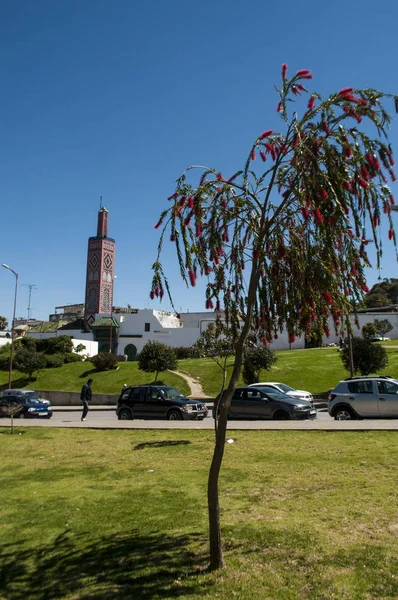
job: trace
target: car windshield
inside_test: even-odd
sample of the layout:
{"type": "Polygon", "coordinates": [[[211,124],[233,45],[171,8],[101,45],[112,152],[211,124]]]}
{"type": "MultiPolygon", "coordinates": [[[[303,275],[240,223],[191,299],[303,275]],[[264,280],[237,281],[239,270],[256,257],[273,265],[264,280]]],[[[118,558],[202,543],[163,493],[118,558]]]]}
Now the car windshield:
{"type": "Polygon", "coordinates": [[[39,400],[39,397],[36,392],[32,391],[33,392],[27,392],[23,395],[30,400],[39,400]]]}
{"type": "Polygon", "coordinates": [[[282,383],[278,383],[277,385],[280,390],[285,393],[293,391],[295,391],[294,388],[291,387],[287,385],[282,383]]]}
{"type": "Polygon", "coordinates": [[[168,388],[160,388],[160,390],[165,398],[171,398],[184,397],[184,395],[176,389],[171,387],[166,387],[168,388]]]}

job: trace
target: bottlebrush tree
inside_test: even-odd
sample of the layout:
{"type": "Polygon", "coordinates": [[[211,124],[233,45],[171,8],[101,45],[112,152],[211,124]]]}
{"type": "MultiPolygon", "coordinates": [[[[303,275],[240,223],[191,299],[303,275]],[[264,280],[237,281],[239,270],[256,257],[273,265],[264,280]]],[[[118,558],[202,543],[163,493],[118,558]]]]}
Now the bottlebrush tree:
{"type": "Polygon", "coordinates": [[[166,235],[174,245],[182,278],[194,288],[199,277],[206,278],[206,309],[224,310],[225,322],[232,334],[235,347],[235,365],[222,398],[214,451],[208,479],[208,497],[210,536],[210,567],[214,569],[223,566],[218,489],[218,479],[224,451],[228,410],[233,391],[239,380],[246,338],[254,328],[263,344],[271,342],[285,326],[291,343],[301,334],[330,334],[328,322],[331,315],[337,333],[342,334],[343,318],[368,290],[363,269],[371,264],[367,254],[367,245],[373,241],[376,265],[379,266],[384,238],[388,238],[397,249],[391,214],[395,201],[388,183],[395,180],[393,155],[387,134],[391,119],[382,102],[390,96],[372,89],[355,90],[347,86],[325,100],[316,92],[308,92],[304,84],[313,77],[306,68],[289,78],[284,63],[277,107],[283,121],[283,133],[265,129],[254,141],[242,170],[226,175],[216,169],[192,166],[178,179],[175,192],[169,197],[170,205],[162,214],[155,228],[162,228],[150,296],[162,298],[166,292],[172,302],[169,286],[161,261],[161,251],[166,235]],[[301,117],[291,110],[296,96],[308,94],[306,109],[301,117]],[[198,186],[193,185],[192,169],[200,172],[198,186]]]}

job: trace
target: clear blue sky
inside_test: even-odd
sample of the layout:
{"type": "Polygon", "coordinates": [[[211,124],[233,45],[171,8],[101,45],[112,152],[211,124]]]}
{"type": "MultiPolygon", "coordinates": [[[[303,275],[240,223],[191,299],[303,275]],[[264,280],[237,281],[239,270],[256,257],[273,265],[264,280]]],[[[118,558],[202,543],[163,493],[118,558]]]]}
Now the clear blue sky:
{"type": "MultiPolygon", "coordinates": [[[[115,303],[142,308],[159,306],[148,301],[152,268],[159,234],[153,227],[181,171],[190,164],[208,164],[228,174],[240,167],[254,138],[264,129],[281,127],[273,84],[279,83],[281,62],[288,62],[289,69],[310,68],[315,77],[310,87],[325,95],[345,86],[372,87],[398,94],[397,68],[398,46],[398,1],[340,0],[329,2],[318,0],[276,2],[224,0],[134,2],[130,0],[18,0],[2,0],[0,34],[2,120],[0,154],[1,227],[0,259],[19,273],[21,284],[36,284],[32,299],[32,316],[44,320],[56,305],[84,302],[87,237],[95,234],[100,194],[111,215],[109,235],[117,241],[115,303]]],[[[177,310],[204,310],[204,296],[200,288],[187,290],[180,281],[171,250],[166,255],[177,310]]],[[[0,268],[0,313],[11,320],[14,282],[12,274],[0,268]]],[[[383,277],[398,276],[392,244],[386,243],[383,277]]],[[[20,286],[17,317],[27,316],[28,288],[20,286]]],[[[398,155],[398,121],[392,127],[391,140],[398,155]]],[[[376,281],[378,272],[369,272],[369,285],[376,281]]]]}

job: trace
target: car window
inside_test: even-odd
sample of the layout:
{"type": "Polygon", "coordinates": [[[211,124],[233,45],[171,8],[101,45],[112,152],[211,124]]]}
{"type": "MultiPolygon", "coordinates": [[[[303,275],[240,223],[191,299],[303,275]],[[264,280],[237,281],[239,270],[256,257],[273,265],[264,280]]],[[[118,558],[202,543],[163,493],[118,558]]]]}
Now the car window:
{"type": "Polygon", "coordinates": [[[233,399],[241,399],[245,390],[240,389],[236,389],[233,395],[233,399]]]}
{"type": "Polygon", "coordinates": [[[154,388],[148,390],[147,394],[146,399],[148,402],[158,402],[161,397],[161,395],[158,389],[154,388]]]}
{"type": "Polygon", "coordinates": [[[263,396],[260,391],[261,390],[253,389],[249,389],[251,390],[247,390],[247,399],[250,400],[258,400],[262,398],[263,396]]]}
{"type": "Polygon", "coordinates": [[[171,387],[169,388],[159,388],[165,398],[171,399],[172,398],[179,398],[184,397],[184,395],[176,389],[171,387]]]}
{"type": "Polygon", "coordinates": [[[123,394],[122,398],[125,399],[128,397],[132,400],[137,398],[139,395],[139,389],[140,388],[136,387],[131,389],[129,394],[123,394]]]}
{"type": "Polygon", "coordinates": [[[348,382],[348,389],[350,393],[360,394],[373,393],[373,387],[372,380],[362,380],[360,381],[354,381],[348,382]]]}
{"type": "Polygon", "coordinates": [[[273,400],[280,400],[278,401],[288,400],[292,399],[285,394],[276,390],[266,390],[266,395],[273,400]]]}
{"type": "Polygon", "coordinates": [[[286,394],[276,389],[269,387],[261,387],[262,391],[266,393],[267,396],[271,396],[275,398],[284,399],[286,399],[286,394]]]}
{"type": "Polygon", "coordinates": [[[386,381],[382,381],[378,380],[377,383],[378,389],[378,393],[381,394],[398,394],[398,385],[392,382],[386,381]]]}
{"type": "Polygon", "coordinates": [[[39,400],[39,397],[37,393],[35,392],[28,392],[24,394],[25,397],[31,399],[39,400]]]}
{"type": "Polygon", "coordinates": [[[280,383],[279,382],[278,387],[282,392],[286,393],[290,391],[294,391],[294,389],[289,386],[285,384],[280,383]]]}

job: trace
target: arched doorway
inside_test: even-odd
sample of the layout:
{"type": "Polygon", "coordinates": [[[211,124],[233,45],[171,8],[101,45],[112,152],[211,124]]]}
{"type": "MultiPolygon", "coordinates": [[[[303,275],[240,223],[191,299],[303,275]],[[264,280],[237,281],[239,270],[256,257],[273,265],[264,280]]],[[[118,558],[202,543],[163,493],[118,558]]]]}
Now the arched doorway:
{"type": "Polygon", "coordinates": [[[134,361],[136,357],[137,353],[137,349],[135,345],[133,344],[129,344],[125,347],[124,352],[124,354],[127,355],[127,360],[130,361],[134,361]]]}

